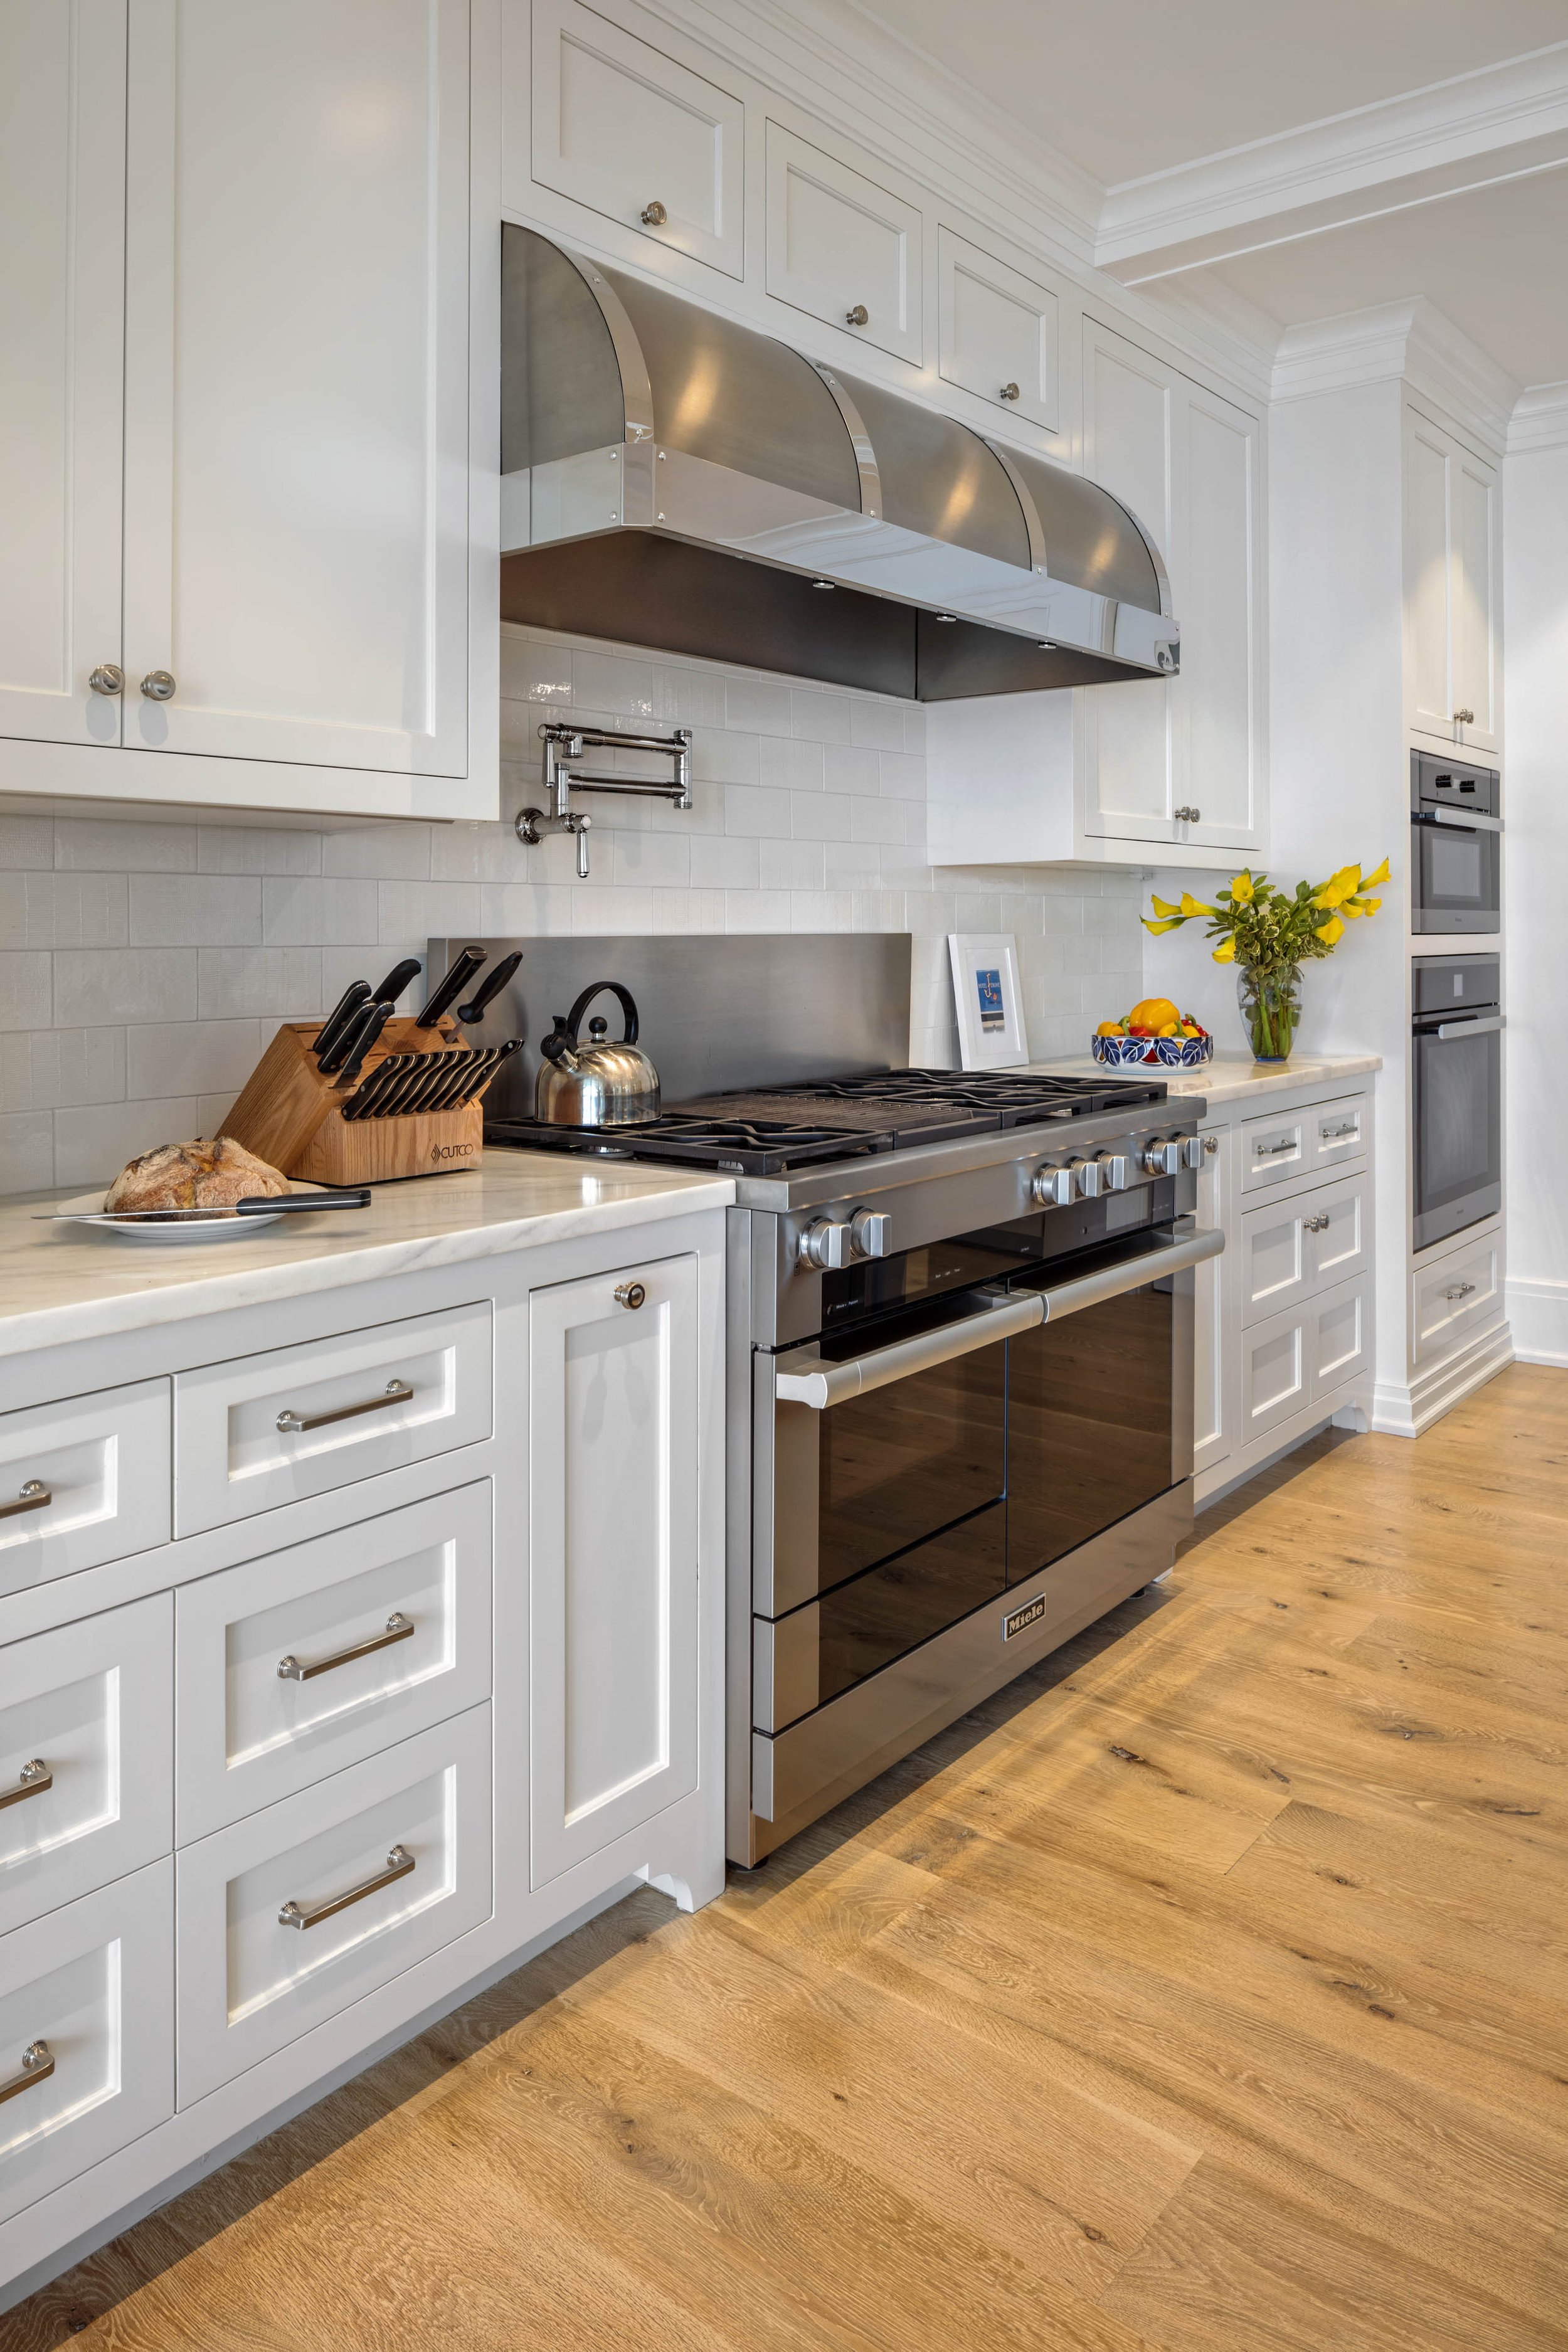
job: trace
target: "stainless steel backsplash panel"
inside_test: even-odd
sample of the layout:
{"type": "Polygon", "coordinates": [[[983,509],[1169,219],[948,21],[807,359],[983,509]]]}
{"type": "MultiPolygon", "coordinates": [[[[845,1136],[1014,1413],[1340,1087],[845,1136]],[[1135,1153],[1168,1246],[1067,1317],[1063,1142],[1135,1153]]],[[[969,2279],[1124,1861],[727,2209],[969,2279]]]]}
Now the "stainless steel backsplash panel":
{"type": "MultiPolygon", "coordinates": [[[[487,1114],[531,1117],[540,1041],[590,982],[616,979],[630,990],[639,1009],[640,1041],[658,1069],[665,1106],[710,1092],[908,1066],[911,940],[904,933],[511,938],[479,940],[492,961],[518,948],[524,959],[513,981],[467,1034],[467,1043],[493,1044],[521,1035],[525,1049],[508,1063],[486,1098],[487,1114]]],[[[456,937],[429,940],[427,972],[437,978],[468,940],[456,937]]],[[[598,1007],[619,1034],[620,1006],[608,995],[598,1007]]]]}

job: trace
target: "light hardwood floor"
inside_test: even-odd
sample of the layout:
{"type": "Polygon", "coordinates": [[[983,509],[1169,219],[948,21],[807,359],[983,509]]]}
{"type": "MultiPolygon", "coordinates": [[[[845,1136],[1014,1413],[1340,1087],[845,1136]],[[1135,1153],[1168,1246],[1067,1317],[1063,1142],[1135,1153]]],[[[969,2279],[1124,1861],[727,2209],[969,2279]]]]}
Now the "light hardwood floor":
{"type": "Polygon", "coordinates": [[[76,2342],[131,2352],[1542,2352],[1568,2341],[1568,1374],[1516,1367],[1419,1442],[1348,1441],[1205,1532],[1172,1577],[943,1736],[692,1919],[639,1895],[341,2092],[0,2322],[3,2352],[76,2342]]]}

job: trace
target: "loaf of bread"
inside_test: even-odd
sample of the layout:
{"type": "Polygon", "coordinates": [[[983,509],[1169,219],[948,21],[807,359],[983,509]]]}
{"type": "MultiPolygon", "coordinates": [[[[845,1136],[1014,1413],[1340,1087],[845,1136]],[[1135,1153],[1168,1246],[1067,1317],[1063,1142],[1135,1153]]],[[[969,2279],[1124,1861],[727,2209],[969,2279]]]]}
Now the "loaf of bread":
{"type": "Polygon", "coordinates": [[[287,1177],[228,1137],[163,1145],[132,1160],[117,1176],[105,1196],[105,1210],[130,1213],[163,1209],[227,1209],[242,1199],[285,1194],[292,1189],[287,1177]]]}

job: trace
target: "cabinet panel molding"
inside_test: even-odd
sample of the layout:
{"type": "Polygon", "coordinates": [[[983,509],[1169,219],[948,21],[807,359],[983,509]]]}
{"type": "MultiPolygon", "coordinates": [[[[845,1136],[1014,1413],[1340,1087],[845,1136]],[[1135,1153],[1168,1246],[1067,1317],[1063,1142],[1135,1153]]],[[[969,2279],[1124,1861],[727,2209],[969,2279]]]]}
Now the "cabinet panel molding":
{"type": "Polygon", "coordinates": [[[1002,415],[1025,418],[1055,434],[1059,428],[1059,308],[1057,295],[943,225],[938,230],[939,369],[942,378],[993,404],[1002,415]]]}
{"type": "Polygon", "coordinates": [[[766,126],[766,291],[771,295],[918,365],[921,360],[922,216],[919,209],[771,120],[766,126]]]}

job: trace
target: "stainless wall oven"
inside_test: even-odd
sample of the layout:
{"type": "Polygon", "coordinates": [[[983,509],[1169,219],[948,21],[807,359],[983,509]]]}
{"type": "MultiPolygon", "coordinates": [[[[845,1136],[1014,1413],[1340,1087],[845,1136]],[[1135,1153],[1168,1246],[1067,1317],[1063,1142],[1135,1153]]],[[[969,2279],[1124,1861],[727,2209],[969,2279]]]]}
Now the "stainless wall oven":
{"type": "Polygon", "coordinates": [[[1500,780],[1498,771],[1467,766],[1423,752],[1411,752],[1412,877],[1412,926],[1417,936],[1498,931],[1500,922],[1500,780]]]}
{"type": "Polygon", "coordinates": [[[1500,958],[1490,955],[1423,956],[1413,963],[1413,1083],[1414,1087],[1413,1239],[1417,1251],[1430,1245],[1501,1210],[1501,1087],[1503,1016],[1500,1008],[1500,958]]]}

